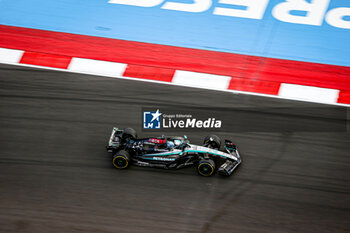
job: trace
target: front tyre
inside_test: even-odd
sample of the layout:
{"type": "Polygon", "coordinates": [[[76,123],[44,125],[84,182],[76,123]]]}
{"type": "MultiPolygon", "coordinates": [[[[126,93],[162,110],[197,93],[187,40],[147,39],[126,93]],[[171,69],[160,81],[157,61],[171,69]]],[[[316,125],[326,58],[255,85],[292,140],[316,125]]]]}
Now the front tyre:
{"type": "Polygon", "coordinates": [[[215,170],[215,162],[211,159],[201,159],[198,164],[197,169],[199,175],[205,176],[207,177],[213,175],[213,174],[215,170]]]}
{"type": "Polygon", "coordinates": [[[126,151],[124,150],[122,150],[118,152],[113,156],[113,158],[112,162],[114,167],[118,169],[124,169],[128,167],[130,163],[131,157],[130,159],[130,154],[126,151]]]}

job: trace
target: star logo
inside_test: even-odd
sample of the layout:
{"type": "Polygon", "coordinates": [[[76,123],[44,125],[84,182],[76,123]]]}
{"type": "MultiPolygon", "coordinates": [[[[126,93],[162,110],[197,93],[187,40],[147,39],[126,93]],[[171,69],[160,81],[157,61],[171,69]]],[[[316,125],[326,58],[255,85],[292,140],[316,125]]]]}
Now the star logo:
{"type": "Polygon", "coordinates": [[[143,112],[143,128],[146,129],[160,129],[161,127],[161,116],[162,114],[158,108],[156,111],[147,111],[143,112]]]}
{"type": "Polygon", "coordinates": [[[158,110],[154,113],[151,113],[151,114],[153,117],[151,121],[152,122],[155,120],[159,121],[159,115],[160,117],[162,113],[159,113],[159,109],[156,109],[158,110]]]}

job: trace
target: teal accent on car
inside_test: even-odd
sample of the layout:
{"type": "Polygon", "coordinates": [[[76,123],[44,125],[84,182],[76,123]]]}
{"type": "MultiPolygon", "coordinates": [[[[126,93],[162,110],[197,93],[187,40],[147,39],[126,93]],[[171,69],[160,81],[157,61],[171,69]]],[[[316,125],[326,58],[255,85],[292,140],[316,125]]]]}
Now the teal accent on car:
{"type": "Polygon", "coordinates": [[[151,154],[144,154],[143,156],[149,157],[153,156],[151,157],[161,156],[176,155],[182,155],[182,152],[180,151],[178,152],[163,153],[151,154]]]}
{"type": "Polygon", "coordinates": [[[202,153],[206,153],[218,156],[224,158],[228,158],[226,156],[222,156],[222,155],[210,152],[195,150],[187,150],[184,152],[189,152],[202,153]]]}
{"type": "Polygon", "coordinates": [[[152,158],[157,156],[152,156],[154,157],[144,158],[141,159],[145,159],[149,160],[164,161],[170,161],[168,162],[172,161],[175,161],[177,159],[173,158],[156,159],[152,158]]]}

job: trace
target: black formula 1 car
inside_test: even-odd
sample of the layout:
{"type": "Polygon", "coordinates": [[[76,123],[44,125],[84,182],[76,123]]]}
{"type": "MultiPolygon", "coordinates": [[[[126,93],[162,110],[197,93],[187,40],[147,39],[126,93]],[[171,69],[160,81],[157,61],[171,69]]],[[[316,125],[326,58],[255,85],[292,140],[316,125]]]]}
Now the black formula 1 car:
{"type": "Polygon", "coordinates": [[[178,169],[190,166],[195,165],[199,174],[203,176],[211,176],[217,170],[219,174],[226,176],[231,175],[235,168],[242,162],[236,145],[229,140],[225,140],[225,152],[219,150],[221,146],[221,141],[219,137],[215,135],[210,135],[205,138],[202,146],[190,144],[186,136],[182,137],[165,136],[157,137],[150,137],[138,139],[136,131],[132,128],[128,128],[121,130],[117,128],[113,128],[107,147],[107,151],[113,154],[113,166],[119,169],[126,169],[131,163],[140,166],[154,167],[168,169],[178,169]]]}

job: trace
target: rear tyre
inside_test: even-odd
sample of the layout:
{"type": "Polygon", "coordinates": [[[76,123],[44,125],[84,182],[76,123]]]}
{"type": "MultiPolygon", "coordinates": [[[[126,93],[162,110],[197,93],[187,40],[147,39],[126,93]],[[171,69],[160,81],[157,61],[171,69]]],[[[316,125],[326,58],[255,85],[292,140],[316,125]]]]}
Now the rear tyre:
{"type": "Polygon", "coordinates": [[[207,147],[209,147],[213,149],[219,150],[221,145],[221,140],[218,136],[214,135],[207,135],[209,136],[205,137],[204,141],[204,145],[207,147]]]}
{"type": "Polygon", "coordinates": [[[125,128],[123,132],[123,138],[125,139],[129,138],[130,139],[137,139],[137,134],[136,130],[135,130],[132,128],[125,128]]]}
{"type": "Polygon", "coordinates": [[[113,156],[113,158],[112,162],[114,167],[118,169],[124,169],[128,167],[130,163],[131,158],[129,153],[127,152],[128,151],[122,150],[118,152],[113,156]]]}
{"type": "Polygon", "coordinates": [[[211,159],[201,159],[198,164],[197,168],[198,174],[206,177],[213,175],[215,170],[215,162],[211,159]]]}

